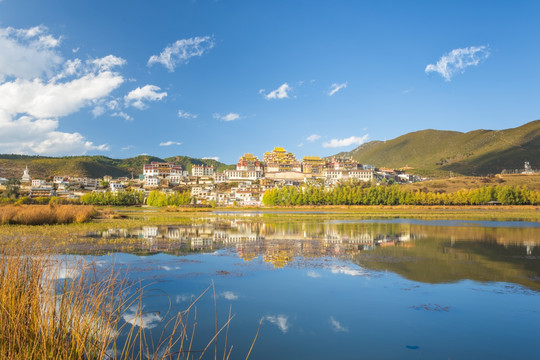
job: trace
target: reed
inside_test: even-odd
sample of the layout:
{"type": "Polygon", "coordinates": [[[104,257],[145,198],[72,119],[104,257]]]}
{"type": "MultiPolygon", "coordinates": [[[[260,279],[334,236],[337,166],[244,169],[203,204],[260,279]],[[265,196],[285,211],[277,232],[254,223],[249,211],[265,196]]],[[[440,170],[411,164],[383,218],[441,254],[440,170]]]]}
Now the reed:
{"type": "Polygon", "coordinates": [[[61,205],[51,204],[49,205],[10,205],[0,206],[0,225],[12,224],[29,225],[46,225],[59,224],[80,223],[88,221],[94,217],[97,213],[93,206],[73,205],[61,205]]]}
{"type": "MultiPolygon", "coordinates": [[[[232,316],[218,330],[216,321],[216,328],[205,349],[193,349],[197,314],[196,305],[200,298],[212,288],[213,284],[184,310],[176,313],[164,326],[158,342],[154,342],[151,332],[143,326],[144,321],[143,300],[148,292],[145,287],[134,287],[118,276],[114,269],[99,272],[94,263],[79,262],[74,266],[70,266],[54,257],[32,254],[11,248],[3,248],[0,257],[0,359],[90,359],[94,360],[115,359],[201,359],[208,350],[210,357],[217,357],[217,346],[211,355],[210,348],[223,333],[227,335],[232,316]],[[119,343],[119,335],[124,333],[124,339],[119,343]]],[[[229,359],[232,348],[223,348],[223,359],[229,359]]]]}

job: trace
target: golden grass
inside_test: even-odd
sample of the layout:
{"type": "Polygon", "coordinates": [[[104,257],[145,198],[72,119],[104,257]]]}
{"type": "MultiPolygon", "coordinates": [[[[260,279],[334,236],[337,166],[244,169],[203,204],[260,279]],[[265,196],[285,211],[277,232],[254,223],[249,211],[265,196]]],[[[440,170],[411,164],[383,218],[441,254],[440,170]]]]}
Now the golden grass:
{"type": "Polygon", "coordinates": [[[29,225],[44,225],[78,223],[86,222],[97,214],[93,206],[75,205],[53,205],[6,205],[0,207],[0,225],[12,224],[29,225]]]}
{"type": "Polygon", "coordinates": [[[29,256],[11,251],[0,254],[0,329],[0,357],[7,359],[103,359],[115,338],[121,304],[122,283],[114,275],[101,280],[91,271],[81,271],[76,280],[66,280],[58,285],[56,273],[61,267],[50,258],[39,256],[29,256]]]}
{"type": "MultiPolygon", "coordinates": [[[[70,266],[54,257],[23,253],[12,248],[4,248],[0,255],[0,358],[16,360],[31,359],[90,359],[94,360],[115,359],[185,359],[202,358],[212,344],[217,344],[217,338],[224,333],[226,338],[232,318],[230,314],[228,320],[218,329],[216,312],[216,330],[203,350],[192,348],[197,318],[196,303],[213,285],[191,303],[186,310],[177,312],[164,326],[158,342],[154,344],[152,335],[143,325],[143,300],[147,288],[130,286],[113,271],[101,272],[92,264],[79,263],[70,266]],[[123,332],[127,339],[118,345],[118,338],[123,332]],[[135,312],[127,316],[127,312],[135,308],[135,312]]],[[[232,347],[224,346],[222,359],[229,359],[232,347]]],[[[214,346],[214,359],[218,354],[218,347],[214,346]]],[[[214,288],[214,305],[216,300],[214,288]]]]}

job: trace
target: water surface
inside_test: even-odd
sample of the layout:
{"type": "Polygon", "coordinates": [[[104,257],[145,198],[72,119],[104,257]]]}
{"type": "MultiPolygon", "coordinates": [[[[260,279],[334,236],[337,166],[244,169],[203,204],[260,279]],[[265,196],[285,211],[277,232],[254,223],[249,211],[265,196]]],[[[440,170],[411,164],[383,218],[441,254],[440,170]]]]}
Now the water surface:
{"type": "MultiPolygon", "coordinates": [[[[264,319],[251,359],[473,359],[540,358],[538,327],[540,323],[540,228],[537,223],[517,222],[395,219],[385,220],[341,219],[339,214],[292,217],[286,214],[239,213],[220,213],[175,225],[119,229],[79,234],[80,242],[70,248],[72,260],[80,256],[97,261],[102,266],[113,264],[134,282],[149,286],[147,296],[143,300],[145,318],[139,324],[157,339],[171,316],[184,309],[211,284],[215,284],[218,324],[225,324],[230,307],[235,315],[228,334],[228,344],[234,346],[231,358],[244,358],[256,333],[259,320],[264,319]]],[[[213,335],[215,321],[213,289],[197,302],[197,333],[194,349],[202,349],[213,335]]],[[[219,347],[224,346],[224,339],[220,338],[219,347]]],[[[129,310],[124,321],[130,321],[129,310]]],[[[213,350],[207,357],[214,358],[213,350]]]]}

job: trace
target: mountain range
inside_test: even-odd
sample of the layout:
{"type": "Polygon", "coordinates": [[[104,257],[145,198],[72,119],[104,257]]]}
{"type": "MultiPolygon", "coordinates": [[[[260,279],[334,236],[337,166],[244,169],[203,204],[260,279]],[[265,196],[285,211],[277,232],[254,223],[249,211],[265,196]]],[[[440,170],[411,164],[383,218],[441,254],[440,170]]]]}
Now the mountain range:
{"type": "Polygon", "coordinates": [[[183,169],[190,171],[193,165],[213,165],[217,171],[221,171],[235,167],[220,162],[213,159],[200,159],[183,156],[175,156],[162,159],[154,156],[144,155],[123,159],[114,159],[103,156],[76,156],[54,157],[19,155],[12,155],[0,154],[0,177],[9,178],[20,178],[26,166],[28,166],[30,175],[35,178],[41,179],[51,176],[62,176],[66,175],[80,177],[101,178],[106,175],[114,177],[131,176],[138,177],[142,172],[143,165],[153,161],[162,162],[171,162],[178,165],[182,165],[183,169]]]}
{"type": "MultiPolygon", "coordinates": [[[[350,157],[363,164],[396,169],[403,168],[412,173],[428,176],[446,176],[451,172],[455,175],[480,176],[499,173],[504,170],[523,169],[526,160],[534,170],[540,168],[540,120],[535,120],[519,127],[502,130],[477,130],[464,133],[463,132],[428,129],[409,133],[388,141],[373,141],[363,144],[349,152],[344,152],[334,155],[350,157]]],[[[174,163],[189,171],[193,165],[213,165],[217,172],[236,167],[212,159],[199,159],[186,156],[176,156],[165,158],[144,155],[123,159],[114,159],[103,156],[74,156],[56,157],[0,154],[0,177],[9,178],[20,178],[25,167],[28,166],[32,177],[43,178],[56,175],[61,176],[65,175],[98,178],[108,175],[113,177],[128,176],[138,176],[142,171],[143,165],[153,161],[174,163]]]]}
{"type": "Polygon", "coordinates": [[[413,173],[430,176],[444,176],[452,172],[456,175],[479,176],[499,173],[505,170],[524,169],[524,161],[528,161],[533,169],[540,168],[540,120],[535,120],[519,127],[502,130],[478,130],[467,132],[448,131],[428,129],[409,133],[387,141],[373,141],[363,144],[349,152],[340,153],[335,156],[349,156],[361,163],[373,165],[377,167],[398,168],[404,168],[413,173]]]}

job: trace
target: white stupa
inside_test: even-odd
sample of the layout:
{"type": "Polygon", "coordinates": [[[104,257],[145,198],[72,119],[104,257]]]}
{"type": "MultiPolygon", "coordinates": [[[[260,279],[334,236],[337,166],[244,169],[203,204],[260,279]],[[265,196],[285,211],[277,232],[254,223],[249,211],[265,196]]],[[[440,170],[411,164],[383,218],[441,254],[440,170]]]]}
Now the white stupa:
{"type": "Polygon", "coordinates": [[[26,169],[25,169],[22,177],[21,182],[31,182],[31,178],[28,171],[28,167],[26,165],[26,169]]]}

